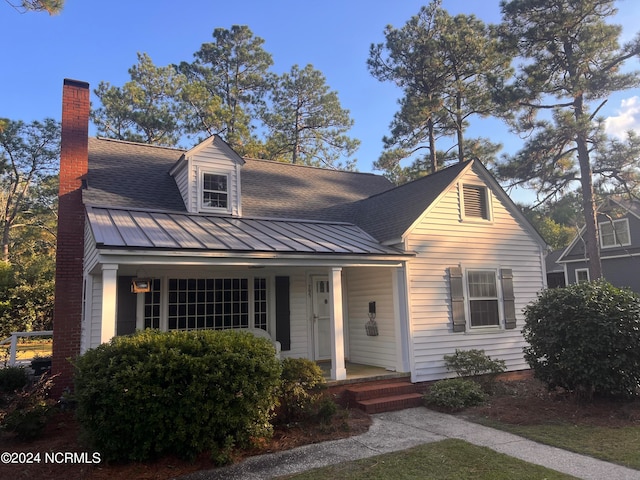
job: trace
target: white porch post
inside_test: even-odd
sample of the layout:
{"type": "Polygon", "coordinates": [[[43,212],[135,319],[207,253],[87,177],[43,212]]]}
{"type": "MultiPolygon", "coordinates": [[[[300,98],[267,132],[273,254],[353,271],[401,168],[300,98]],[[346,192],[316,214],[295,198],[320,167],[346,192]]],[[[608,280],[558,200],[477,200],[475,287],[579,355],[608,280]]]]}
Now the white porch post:
{"type": "Polygon", "coordinates": [[[394,315],[396,319],[395,323],[396,351],[396,370],[403,372],[411,371],[411,354],[412,350],[411,339],[411,332],[407,301],[408,295],[406,277],[406,267],[403,262],[403,265],[392,270],[393,292],[394,315]]]}
{"type": "Polygon", "coordinates": [[[341,380],[346,379],[346,372],[344,354],[344,329],[342,291],[342,268],[338,267],[333,267],[329,276],[330,288],[330,317],[331,351],[332,362],[331,377],[332,380],[341,380]]]}
{"type": "Polygon", "coordinates": [[[117,293],[117,274],[118,264],[102,264],[102,298],[101,321],[101,343],[106,343],[116,335],[116,315],[117,293]]]}

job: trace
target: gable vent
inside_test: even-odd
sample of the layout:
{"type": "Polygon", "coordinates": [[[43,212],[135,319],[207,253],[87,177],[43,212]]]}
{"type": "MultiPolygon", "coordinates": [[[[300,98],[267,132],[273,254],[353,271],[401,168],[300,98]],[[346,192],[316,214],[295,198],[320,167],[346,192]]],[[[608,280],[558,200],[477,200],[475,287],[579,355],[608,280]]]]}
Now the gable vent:
{"type": "Polygon", "coordinates": [[[464,211],[466,217],[473,217],[477,218],[488,219],[488,211],[486,190],[485,187],[473,185],[463,185],[464,211]]]}

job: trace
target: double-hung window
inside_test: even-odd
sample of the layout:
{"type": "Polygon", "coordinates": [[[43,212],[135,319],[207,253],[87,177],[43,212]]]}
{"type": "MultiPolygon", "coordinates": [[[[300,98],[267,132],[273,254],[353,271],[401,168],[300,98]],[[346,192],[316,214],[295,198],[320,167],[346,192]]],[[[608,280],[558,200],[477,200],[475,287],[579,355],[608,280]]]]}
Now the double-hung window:
{"type": "Polygon", "coordinates": [[[219,174],[206,172],[202,172],[201,183],[201,207],[206,210],[212,209],[217,210],[223,210],[227,211],[229,208],[229,180],[227,174],[219,174]]]}
{"type": "Polygon", "coordinates": [[[599,228],[601,247],[603,248],[607,248],[619,246],[626,246],[630,245],[630,236],[628,219],[625,218],[621,219],[602,222],[599,223],[599,228]]]}
{"type": "Polygon", "coordinates": [[[491,328],[502,328],[506,330],[516,328],[516,319],[515,300],[513,282],[513,270],[509,268],[473,268],[465,270],[459,266],[450,266],[449,273],[451,304],[452,328],[453,332],[461,332],[491,328]]]}
{"type": "Polygon", "coordinates": [[[496,277],[496,271],[492,270],[467,270],[467,279],[469,304],[470,324],[471,328],[477,327],[496,326],[500,324],[497,282],[496,277]]]}

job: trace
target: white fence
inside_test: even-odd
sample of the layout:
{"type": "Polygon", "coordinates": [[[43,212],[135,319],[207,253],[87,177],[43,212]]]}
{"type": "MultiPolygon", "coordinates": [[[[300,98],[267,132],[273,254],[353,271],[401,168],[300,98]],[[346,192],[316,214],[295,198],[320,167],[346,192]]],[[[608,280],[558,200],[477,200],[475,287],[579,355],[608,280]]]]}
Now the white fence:
{"type": "MultiPolygon", "coordinates": [[[[0,341],[0,346],[10,343],[10,350],[8,362],[8,366],[14,366],[17,362],[18,342],[18,338],[27,337],[53,337],[53,331],[36,331],[32,332],[12,332],[10,337],[9,337],[4,340],[0,341]]],[[[30,360],[33,358],[26,358],[23,360],[30,360]]]]}

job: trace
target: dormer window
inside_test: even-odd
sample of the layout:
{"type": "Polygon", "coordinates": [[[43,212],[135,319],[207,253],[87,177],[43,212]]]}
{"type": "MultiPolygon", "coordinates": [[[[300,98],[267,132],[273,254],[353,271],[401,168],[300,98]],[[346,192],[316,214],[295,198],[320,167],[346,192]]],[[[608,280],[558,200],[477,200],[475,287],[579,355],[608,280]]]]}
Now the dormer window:
{"type": "Polygon", "coordinates": [[[202,211],[222,211],[227,212],[230,210],[229,197],[229,178],[227,174],[214,173],[210,172],[202,171],[201,176],[200,203],[202,211]]]}

